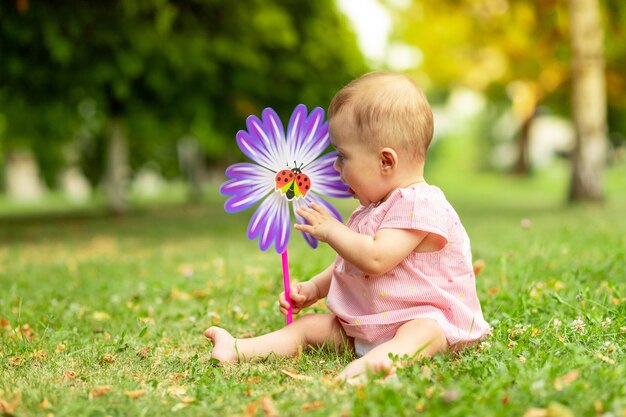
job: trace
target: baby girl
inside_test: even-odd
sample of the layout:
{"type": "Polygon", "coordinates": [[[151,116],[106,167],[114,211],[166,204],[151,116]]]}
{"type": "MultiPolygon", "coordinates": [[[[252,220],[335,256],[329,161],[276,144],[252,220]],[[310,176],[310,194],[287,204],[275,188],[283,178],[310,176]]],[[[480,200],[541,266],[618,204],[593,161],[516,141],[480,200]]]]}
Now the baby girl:
{"type": "MultiPolygon", "coordinates": [[[[328,345],[354,351],[358,357],[339,374],[339,379],[346,379],[372,371],[394,372],[390,355],[426,357],[478,341],[487,334],[489,327],[483,317],[476,291],[469,239],[455,211],[439,188],[427,183],[423,177],[426,154],[433,135],[433,118],[431,109],[421,89],[408,77],[396,73],[374,72],[356,79],[339,91],[332,100],[328,113],[331,140],[338,153],[335,168],[360,204],[344,226],[323,208],[314,204],[298,211],[308,224],[296,224],[295,229],[309,233],[332,247],[338,253],[335,262],[310,280],[293,285],[290,296],[294,314],[325,297],[330,314],[306,314],[280,330],[254,338],[236,339],[223,329],[213,326],[204,332],[213,344],[212,357],[222,362],[263,358],[273,353],[278,356],[294,356],[300,347],[328,345]]],[[[279,297],[281,313],[286,314],[289,304],[283,292],[279,297]]]]}

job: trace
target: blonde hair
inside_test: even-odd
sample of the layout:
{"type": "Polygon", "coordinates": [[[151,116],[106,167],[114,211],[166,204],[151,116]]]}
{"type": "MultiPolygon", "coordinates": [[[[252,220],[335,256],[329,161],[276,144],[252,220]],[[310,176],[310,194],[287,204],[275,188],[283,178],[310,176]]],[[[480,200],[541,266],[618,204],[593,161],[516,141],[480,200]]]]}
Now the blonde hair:
{"type": "Polygon", "coordinates": [[[356,127],[358,136],[369,145],[374,148],[389,146],[407,152],[409,157],[420,162],[425,162],[426,152],[433,137],[433,118],[432,111],[424,94],[417,84],[407,76],[400,74],[388,72],[373,72],[364,75],[354,80],[340,90],[331,101],[328,111],[329,120],[341,112],[349,112],[356,127]]]}

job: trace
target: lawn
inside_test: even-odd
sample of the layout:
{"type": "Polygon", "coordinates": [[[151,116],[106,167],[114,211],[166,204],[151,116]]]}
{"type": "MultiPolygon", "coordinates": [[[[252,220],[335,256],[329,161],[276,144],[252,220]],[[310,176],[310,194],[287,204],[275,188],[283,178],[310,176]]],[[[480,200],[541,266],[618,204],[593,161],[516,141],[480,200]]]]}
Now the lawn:
{"type": "MultiPolygon", "coordinates": [[[[222,211],[222,199],[214,189],[201,206],[141,206],[125,217],[109,217],[93,209],[46,216],[7,214],[0,221],[0,413],[19,416],[92,416],[225,415],[398,416],[402,415],[491,416],[626,416],[626,191],[626,168],[615,168],[607,174],[608,200],[604,206],[565,207],[562,202],[567,171],[557,168],[524,180],[492,175],[454,175],[445,170],[431,172],[430,181],[441,186],[458,211],[471,237],[474,259],[485,262],[478,279],[478,289],[486,318],[493,325],[493,335],[476,346],[421,362],[400,370],[397,379],[372,378],[365,386],[336,385],[331,380],[352,358],[327,349],[305,351],[295,359],[268,359],[260,363],[218,367],[210,361],[210,347],[201,332],[211,324],[220,324],[238,337],[262,334],[285,324],[277,310],[276,296],[281,290],[280,257],[272,252],[263,253],[244,237],[249,214],[229,215],[222,211]]],[[[331,262],[334,254],[325,246],[312,252],[295,233],[290,246],[292,276],[305,279],[331,262]]],[[[348,214],[355,201],[340,201],[341,210],[348,214]]],[[[322,302],[309,310],[325,311],[322,302]]]]}

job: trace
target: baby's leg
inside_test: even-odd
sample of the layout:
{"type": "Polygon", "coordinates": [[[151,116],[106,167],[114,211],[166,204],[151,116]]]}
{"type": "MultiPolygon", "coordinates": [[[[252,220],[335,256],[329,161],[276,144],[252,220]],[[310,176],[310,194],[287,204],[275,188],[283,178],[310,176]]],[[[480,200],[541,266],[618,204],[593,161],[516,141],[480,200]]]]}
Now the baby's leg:
{"type": "Polygon", "coordinates": [[[394,337],[390,340],[377,346],[362,357],[350,363],[338,377],[340,379],[348,379],[354,376],[365,373],[368,369],[375,373],[381,371],[393,373],[392,362],[389,356],[390,353],[401,357],[405,355],[412,357],[417,353],[419,357],[429,357],[435,354],[445,352],[447,348],[447,341],[442,329],[435,321],[428,319],[416,319],[403,324],[397,331],[394,337]]]}
{"type": "Polygon", "coordinates": [[[211,357],[217,359],[221,362],[235,362],[239,360],[251,360],[264,358],[273,353],[277,356],[294,356],[297,352],[299,347],[313,346],[317,347],[327,342],[331,345],[341,349],[348,339],[335,316],[331,314],[310,314],[298,318],[289,325],[277,331],[257,337],[245,339],[236,339],[225,330],[218,327],[211,327],[205,331],[205,336],[210,339],[214,346],[211,357]]]}

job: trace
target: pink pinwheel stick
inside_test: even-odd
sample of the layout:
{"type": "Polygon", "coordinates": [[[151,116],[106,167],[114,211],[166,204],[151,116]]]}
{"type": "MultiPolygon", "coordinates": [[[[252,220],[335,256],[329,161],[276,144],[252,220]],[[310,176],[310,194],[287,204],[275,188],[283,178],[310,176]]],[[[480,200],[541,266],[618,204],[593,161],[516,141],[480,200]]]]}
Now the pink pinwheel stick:
{"type": "Polygon", "coordinates": [[[284,286],[285,298],[289,304],[288,313],[286,317],[286,324],[288,325],[292,323],[292,302],[290,296],[290,278],[288,260],[288,254],[286,248],[285,251],[281,254],[282,258],[283,280],[284,286]]]}

